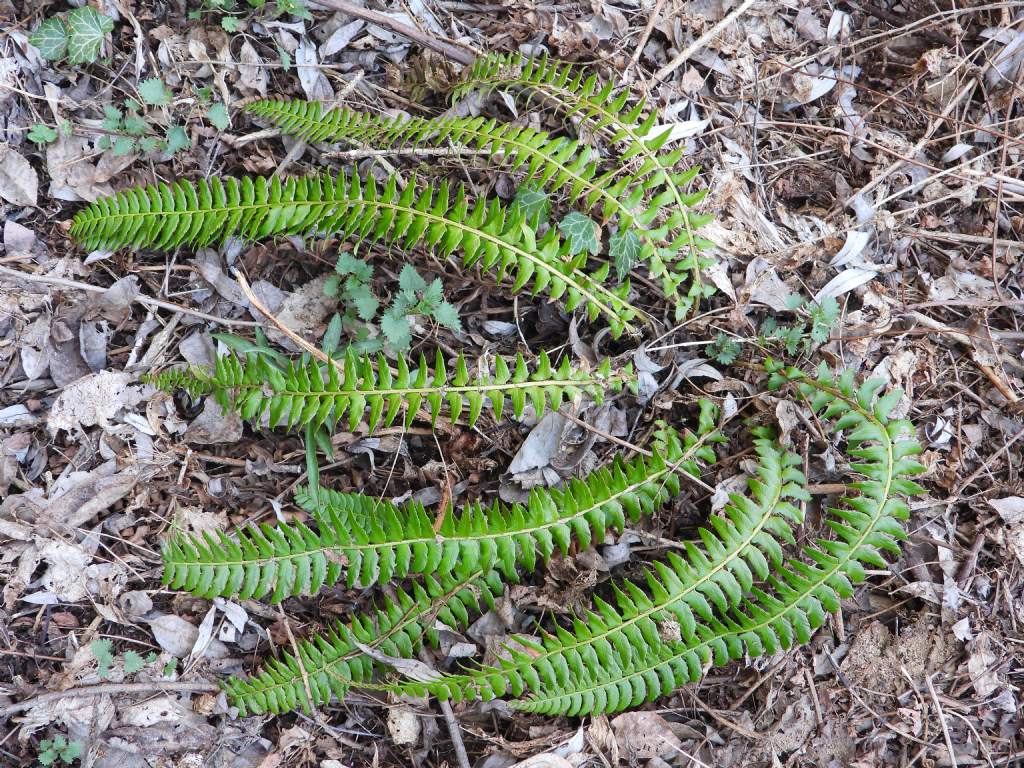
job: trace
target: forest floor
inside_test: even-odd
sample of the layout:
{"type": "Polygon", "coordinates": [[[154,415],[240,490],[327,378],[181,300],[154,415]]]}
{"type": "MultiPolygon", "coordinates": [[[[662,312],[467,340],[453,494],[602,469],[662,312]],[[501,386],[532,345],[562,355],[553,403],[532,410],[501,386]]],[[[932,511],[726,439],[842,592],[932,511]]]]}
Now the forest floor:
{"type": "MultiPolygon", "coordinates": [[[[1024,766],[1024,417],[1022,240],[1024,236],[1024,13],[1019,2],[756,0],[637,0],[542,3],[387,0],[367,4],[387,16],[379,25],[325,6],[290,0],[253,8],[243,0],[89,0],[90,17],[63,1],[0,0],[0,602],[0,767],[67,762],[95,768],[282,768],[286,766],[662,766],[1024,766]],[[86,203],[131,185],[243,173],[297,175],[312,169],[354,167],[365,176],[449,174],[480,192],[511,198],[522,175],[476,165],[473,154],[347,152],[285,138],[239,108],[254,97],[281,96],[319,100],[377,114],[479,113],[565,133],[545,104],[528,110],[497,93],[448,101],[465,59],[493,52],[541,54],[576,63],[646,102],[706,189],[708,280],[718,290],[681,324],[650,280],[634,280],[631,298],[655,319],[643,336],[610,340],[603,326],[540,296],[519,295],[426,249],[361,248],[374,271],[367,293],[387,305],[410,263],[460,314],[457,330],[424,315],[410,325],[412,353],[536,354],[544,348],[582,362],[606,355],[636,364],[645,379],[641,391],[543,420],[488,418],[473,430],[461,422],[338,432],[322,481],[333,488],[424,501],[522,498],[525,489],[581,474],[649,435],[655,419],[691,424],[698,396],[771,427],[802,457],[815,491],[812,509],[827,505],[842,459],[800,407],[777,398],[742,364],[772,354],[810,370],[823,361],[905,390],[899,410],[916,424],[925,468],[902,553],[861,585],[805,646],[708,670],[703,679],[629,713],[584,718],[544,717],[473,702],[452,707],[355,690],[322,713],[237,718],[215,686],[370,602],[369,591],[339,587],[282,604],[204,600],[160,586],[160,542],[172,527],[198,531],[301,517],[289,494],[307,475],[301,438],[244,424],[213,403],[145,386],[141,374],[212,361],[224,332],[250,338],[258,327],[289,344],[243,292],[242,274],[281,324],[319,346],[339,305],[322,290],[340,241],[290,237],[207,249],[85,251],[69,239],[70,220],[86,203]],[[73,15],[100,24],[93,42],[46,59],[29,39],[41,25],[73,15]],[[419,43],[393,31],[393,22],[416,27],[419,43]],[[818,320],[814,339],[799,326],[818,320]]],[[[664,552],[659,541],[687,538],[745,477],[738,418],[718,461],[672,505],[623,534],[540,566],[464,633],[449,633],[445,653],[492,654],[512,632],[536,632],[537,619],[588,607],[591,593],[664,552]]],[[[451,665],[436,649],[426,661],[451,665]]]]}

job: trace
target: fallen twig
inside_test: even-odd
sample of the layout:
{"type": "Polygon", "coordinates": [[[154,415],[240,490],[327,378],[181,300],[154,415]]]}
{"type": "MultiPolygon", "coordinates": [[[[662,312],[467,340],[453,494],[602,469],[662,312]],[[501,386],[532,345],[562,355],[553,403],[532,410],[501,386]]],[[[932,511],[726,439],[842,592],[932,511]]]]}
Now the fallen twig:
{"type": "Polygon", "coordinates": [[[125,683],[111,683],[88,686],[43,694],[0,709],[0,719],[25,710],[65,698],[94,696],[107,694],[169,692],[211,693],[220,691],[220,687],[213,683],[201,681],[153,681],[149,682],[125,683]]]}
{"type": "Polygon", "coordinates": [[[454,62],[465,65],[471,65],[477,57],[469,51],[450,42],[436,38],[408,25],[404,24],[385,14],[349,3],[344,0],[316,0],[317,4],[381,26],[414,42],[436,51],[454,62]]]}

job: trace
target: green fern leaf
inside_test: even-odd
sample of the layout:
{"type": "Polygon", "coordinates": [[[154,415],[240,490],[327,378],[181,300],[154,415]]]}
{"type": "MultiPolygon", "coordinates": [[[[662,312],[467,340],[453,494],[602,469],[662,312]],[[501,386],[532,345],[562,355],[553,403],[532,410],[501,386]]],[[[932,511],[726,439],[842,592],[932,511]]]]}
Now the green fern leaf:
{"type": "Polygon", "coordinates": [[[512,705],[531,712],[571,714],[613,712],[643,703],[701,678],[708,665],[722,665],[733,659],[778,651],[810,640],[811,633],[824,623],[829,612],[839,609],[839,599],[852,596],[854,584],[865,580],[864,565],[884,566],[883,551],[898,552],[909,510],[900,496],[922,491],[909,477],[924,470],[908,457],[921,451],[909,422],[889,419],[881,412],[892,400],[872,406],[875,382],[856,389],[851,372],[836,379],[824,369],[815,380],[794,369],[784,369],[768,362],[773,387],[793,381],[801,394],[819,414],[856,429],[847,436],[851,452],[866,459],[854,468],[866,478],[852,485],[861,495],[843,498],[843,507],[830,509],[827,522],[837,538],[820,541],[804,550],[806,560],[792,559],[771,571],[766,587],[753,589],[741,605],[717,614],[694,638],[667,643],[643,642],[633,646],[631,655],[608,656],[605,665],[586,664],[575,667],[568,678],[547,683],[535,696],[512,705]]]}
{"type": "Polygon", "coordinates": [[[647,592],[629,580],[615,588],[616,606],[596,599],[596,610],[574,620],[571,631],[563,629],[545,637],[542,645],[525,652],[511,651],[511,660],[458,675],[450,675],[429,684],[413,683],[398,686],[401,691],[423,694],[424,690],[443,698],[491,698],[507,694],[514,696],[564,685],[566,677],[585,679],[589,669],[609,669],[627,664],[649,644],[661,644],[666,631],[692,643],[706,635],[717,614],[737,607],[756,581],[768,578],[771,568],[783,563],[781,543],[793,543],[791,525],[802,523],[802,514],[793,502],[807,499],[800,457],[782,450],[764,436],[754,441],[759,460],[757,476],[748,481],[750,496],[733,495],[722,516],[711,518],[709,527],[699,530],[700,540],[685,544],[685,558],[671,553],[667,563],[659,563],[645,573],[647,592]]]}
{"type": "MultiPolygon", "coordinates": [[[[433,119],[381,117],[342,109],[325,110],[321,103],[298,100],[263,99],[246,106],[247,110],[273,123],[283,131],[310,142],[328,141],[395,149],[427,147],[460,147],[487,152],[490,159],[498,160],[512,171],[521,171],[544,187],[566,195],[570,202],[582,202],[589,208],[599,208],[605,222],[617,216],[619,231],[632,233],[632,239],[619,241],[619,251],[626,242],[635,252],[630,263],[646,261],[653,275],[661,280],[666,297],[685,315],[693,301],[678,292],[683,279],[671,272],[666,260],[674,261],[673,246],[666,238],[671,222],[682,223],[685,212],[667,223],[656,225],[655,220],[665,201],[656,194],[652,204],[643,200],[645,191],[658,188],[657,179],[623,173],[619,167],[601,173],[598,152],[584,143],[522,126],[506,124],[482,117],[433,119]]],[[[691,229],[699,226],[700,220],[690,219],[691,229]]],[[[618,269],[620,280],[630,270],[618,269]]],[[[626,264],[619,253],[617,264],[626,264]]],[[[685,200],[696,202],[692,195],[685,200]]]]}
{"type": "Polygon", "coordinates": [[[695,476],[701,471],[696,459],[714,458],[707,445],[713,433],[698,437],[688,433],[682,441],[673,431],[663,431],[658,453],[649,460],[639,457],[628,463],[618,459],[582,480],[571,481],[565,490],[535,489],[526,505],[472,504],[457,515],[450,509],[443,512],[440,527],[435,527],[435,517],[416,501],[399,506],[359,494],[328,494],[316,500],[318,534],[302,523],[250,526],[231,538],[228,534],[172,537],[164,547],[164,584],[209,598],[219,595],[251,599],[270,595],[273,602],[333,585],[346,573],[349,586],[366,586],[416,574],[454,574],[457,578],[476,571],[496,570],[513,580],[520,565],[530,570],[557,550],[565,554],[573,541],[585,547],[593,540],[601,540],[608,529],[620,530],[627,520],[635,521],[678,492],[680,474],[695,476]]]}
{"type": "Polygon", "coordinates": [[[604,285],[610,266],[606,264],[592,273],[585,270],[586,253],[571,257],[568,246],[553,229],[539,239],[522,215],[493,202],[471,202],[463,185],[452,187],[447,182],[419,189],[414,182],[401,189],[394,175],[382,188],[371,178],[364,183],[354,174],[325,175],[286,179],[250,177],[187,181],[126,190],[91,204],[75,216],[70,235],[90,249],[127,247],[168,249],[186,244],[199,248],[236,236],[253,240],[279,235],[341,234],[360,240],[371,239],[410,248],[420,245],[432,246],[446,258],[460,250],[465,267],[476,266],[495,273],[499,281],[510,280],[512,292],[520,292],[531,280],[533,294],[544,292],[553,299],[563,298],[568,312],[582,306],[591,320],[603,315],[615,336],[632,329],[634,319],[644,314],[628,302],[629,283],[612,288],[604,285]]]}
{"type": "Polygon", "coordinates": [[[685,312],[689,307],[688,300],[679,294],[679,280],[668,280],[669,269],[662,257],[672,249],[664,237],[668,227],[653,225],[660,205],[647,205],[642,197],[652,181],[626,174],[619,168],[601,173],[598,152],[584,143],[522,126],[505,124],[481,117],[428,120],[421,118],[387,118],[339,109],[325,111],[322,102],[271,98],[254,101],[246,109],[290,134],[308,141],[344,141],[400,151],[404,148],[460,146],[487,154],[488,160],[500,162],[510,170],[523,172],[546,188],[556,190],[571,202],[582,202],[589,208],[599,208],[604,221],[617,217],[619,232],[629,232],[630,238],[618,237],[618,254],[612,254],[618,268],[618,278],[622,280],[635,262],[648,262],[652,273],[662,279],[667,298],[685,312]],[[634,251],[627,262],[622,253],[624,244],[634,251]]]}
{"type": "Polygon", "coordinates": [[[410,370],[404,357],[399,356],[393,373],[385,357],[357,356],[351,352],[329,365],[307,358],[282,362],[275,356],[252,352],[241,358],[234,354],[218,357],[213,372],[176,370],[148,378],[163,389],[185,389],[193,395],[212,394],[225,410],[239,413],[245,420],[259,423],[265,415],[271,427],[326,426],[331,429],[347,418],[348,430],[355,431],[365,416],[370,431],[393,424],[403,412],[406,426],[411,425],[422,407],[429,410],[428,421],[433,425],[444,407],[455,422],[466,408],[469,427],[475,425],[488,402],[496,419],[501,419],[507,398],[517,419],[521,418],[528,402],[539,418],[548,408],[553,410],[585,393],[600,403],[607,390],[617,391],[635,378],[631,366],[613,372],[608,358],[592,372],[572,367],[567,357],[555,368],[543,351],[532,371],[520,353],[511,365],[496,357],[493,372],[472,376],[462,355],[456,360],[454,372],[448,372],[439,349],[433,370],[421,354],[418,368],[410,370]]]}
{"type": "Polygon", "coordinates": [[[651,204],[655,208],[666,207],[666,215],[662,224],[670,234],[671,246],[650,262],[653,275],[661,281],[664,293],[673,297],[688,279],[690,284],[683,301],[676,302],[676,316],[679,321],[705,296],[714,291],[713,287],[703,282],[700,271],[706,264],[699,252],[711,244],[693,232],[709,218],[689,215],[686,211],[704,197],[704,192],[692,193],[684,190],[695,178],[698,168],[680,173],[672,170],[682,159],[682,149],[662,152],[669,131],[655,131],[655,112],[643,119],[644,103],[627,108],[628,91],[615,95],[612,83],[601,85],[596,75],[589,76],[570,65],[561,65],[546,59],[531,59],[518,55],[495,54],[477,59],[462,82],[452,91],[455,99],[475,90],[487,93],[500,89],[522,90],[557,108],[567,116],[581,119],[592,131],[626,147],[621,160],[634,159],[640,167],[632,174],[634,189],[659,189],[651,204]]]}
{"type": "Polygon", "coordinates": [[[375,611],[358,614],[347,624],[339,622],[329,631],[298,643],[298,654],[290,653],[266,664],[259,674],[247,679],[232,677],[223,685],[231,703],[238,708],[242,716],[271,712],[276,714],[326,705],[333,696],[341,700],[351,687],[370,682],[375,664],[358,646],[370,646],[390,656],[412,659],[422,646],[424,638],[432,645],[437,645],[436,619],[456,630],[468,625],[470,614],[479,612],[481,603],[493,608],[493,599],[502,593],[503,586],[497,573],[486,575],[474,574],[464,579],[424,577],[422,583],[411,584],[410,591],[396,589],[393,597],[384,599],[375,611]]]}

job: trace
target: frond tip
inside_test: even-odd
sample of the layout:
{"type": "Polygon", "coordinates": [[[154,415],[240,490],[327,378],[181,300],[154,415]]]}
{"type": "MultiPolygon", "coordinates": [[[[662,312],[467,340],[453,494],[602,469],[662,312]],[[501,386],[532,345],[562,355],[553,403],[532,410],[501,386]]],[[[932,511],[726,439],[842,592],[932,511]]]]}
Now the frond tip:
{"type": "Polygon", "coordinates": [[[375,358],[351,354],[327,364],[308,357],[279,364],[272,356],[250,352],[243,359],[231,353],[217,358],[213,372],[170,372],[152,378],[153,383],[168,389],[185,389],[194,395],[212,394],[225,410],[239,413],[245,420],[258,423],[266,416],[271,427],[326,426],[333,431],[340,421],[354,432],[365,417],[370,431],[391,425],[402,415],[408,428],[425,407],[427,420],[434,425],[443,408],[453,422],[465,413],[469,427],[475,426],[488,402],[496,419],[501,419],[509,400],[514,417],[521,418],[529,402],[538,417],[584,394],[601,403],[607,391],[618,391],[635,380],[630,365],[614,372],[607,357],[593,372],[572,366],[567,357],[556,367],[542,350],[534,367],[519,353],[509,365],[502,357],[495,358],[492,371],[483,370],[472,376],[463,355],[455,360],[454,372],[449,372],[439,349],[432,369],[421,354],[418,367],[410,370],[404,356],[397,359],[395,372],[382,354],[375,358]]]}

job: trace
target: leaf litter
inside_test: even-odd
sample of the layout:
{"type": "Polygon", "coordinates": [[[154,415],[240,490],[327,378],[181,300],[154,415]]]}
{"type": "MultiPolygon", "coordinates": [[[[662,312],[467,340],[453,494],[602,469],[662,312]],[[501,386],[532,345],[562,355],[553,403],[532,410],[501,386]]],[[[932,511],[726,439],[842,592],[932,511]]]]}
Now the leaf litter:
{"type": "MultiPolygon", "coordinates": [[[[1022,194],[1019,107],[1013,96],[1024,59],[1020,18],[1006,7],[937,10],[919,3],[832,6],[783,0],[708,3],[539,6],[486,11],[472,3],[388,5],[385,11],[434,35],[471,41],[479,50],[521,50],[594,63],[603,76],[644,92],[690,163],[704,166],[715,264],[706,277],[719,289],[709,311],[672,337],[628,350],[641,372],[641,400],[616,402],[614,414],[583,405],[570,414],[605,434],[596,434],[560,414],[445,441],[445,454],[427,435],[339,436],[340,484],[393,497],[421,492],[435,504],[447,493],[520,497],[533,485],[561,483],[619,449],[605,435],[632,442],[642,408],[670,417],[693,383],[787,431],[813,475],[826,475],[836,458],[801,444],[811,426],[708,358],[701,345],[721,332],[755,345],[764,319],[793,320],[787,296],[839,300],[842,316],[819,353],[913,389],[910,417],[927,428],[928,495],[915,506],[912,548],[878,578],[885,588],[860,590],[806,649],[723,668],[653,708],[584,725],[456,707],[471,756],[488,766],[642,763],[649,765],[898,765],[909,732],[922,759],[944,765],[1001,764],[1020,758],[1020,594],[1024,572],[1019,396],[1024,385],[1018,318],[1022,194]],[[712,35],[664,77],[652,76],[708,31],[712,35]]],[[[244,98],[271,93],[331,100],[341,95],[367,111],[445,104],[433,92],[451,68],[384,27],[313,6],[310,15],[236,14],[245,34],[235,37],[215,12],[188,20],[173,9],[127,10],[104,3],[78,10],[110,17],[76,43],[73,57],[109,56],[87,66],[40,58],[27,36],[57,8],[24,11],[0,55],[0,100],[7,116],[0,151],[0,214],[5,218],[3,266],[108,289],[95,299],[61,285],[0,279],[0,582],[4,582],[0,632],[5,701],[101,682],[91,644],[109,634],[115,658],[150,649],[159,657],[135,673],[153,684],[151,695],[123,692],[53,701],[3,721],[0,760],[33,761],[40,737],[59,732],[84,744],[83,766],[202,765],[206,755],[226,766],[405,764],[412,749],[430,764],[453,760],[450,737],[427,738],[421,701],[382,706],[358,696],[335,710],[341,726],[308,721],[247,725],[201,695],[160,691],[160,681],[213,681],[249,668],[246,653],[288,641],[263,605],[204,604],[156,590],[157,544],[171,524],[202,531],[297,512],[275,503],[303,470],[299,445],[240,427],[207,401],[201,409],[152,392],[137,375],[178,361],[209,362],[226,327],[198,317],[131,304],[139,292],[227,320],[267,321],[250,310],[231,269],[240,267],[285,325],[313,340],[322,335],[332,310],[319,289],[321,255],[284,240],[271,248],[243,245],[164,262],[145,254],[68,254],[63,227],[79,204],[127,185],[221,169],[272,173],[293,147],[252,140],[260,130],[235,109],[244,98]],[[171,158],[103,149],[96,129],[112,86],[159,107],[184,99],[186,148],[171,158]],[[228,127],[206,120],[214,99],[227,106],[228,127]],[[42,146],[27,138],[36,123],[56,134],[42,146]]],[[[496,649],[519,633],[536,637],[536,616],[579,600],[613,568],[631,574],[630,548],[699,525],[688,499],[646,524],[639,542],[610,540],[553,564],[543,580],[513,586],[483,627],[447,647],[496,649]]],[[[506,306],[441,272],[463,311],[463,328],[482,353],[561,338],[581,360],[605,343],[544,307],[506,306]]],[[[300,637],[357,604],[361,596],[340,590],[294,614],[300,637]]],[[[582,220],[557,221],[578,250],[592,250],[608,233],[582,220]]],[[[742,459],[705,480],[722,497],[742,479],[742,459]]],[[[468,111],[508,109],[499,97],[455,106],[468,111]]]]}

